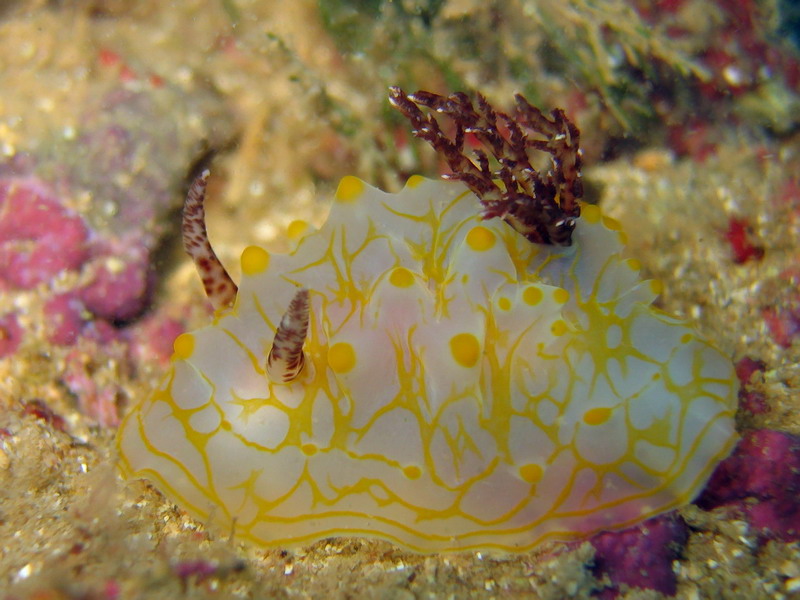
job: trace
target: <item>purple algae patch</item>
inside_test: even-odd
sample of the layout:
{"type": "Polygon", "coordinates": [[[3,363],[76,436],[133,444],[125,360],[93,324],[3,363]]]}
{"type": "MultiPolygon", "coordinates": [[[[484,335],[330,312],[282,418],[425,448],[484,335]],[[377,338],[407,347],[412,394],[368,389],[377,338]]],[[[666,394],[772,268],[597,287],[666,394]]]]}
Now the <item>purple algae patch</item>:
{"type": "Polygon", "coordinates": [[[179,562],[173,566],[173,571],[175,575],[181,579],[187,579],[194,576],[199,582],[217,573],[219,567],[215,563],[200,559],[179,562]]]}
{"type": "Polygon", "coordinates": [[[185,175],[187,158],[180,158],[186,141],[177,127],[173,113],[180,104],[179,99],[160,98],[156,95],[117,89],[106,94],[99,102],[88,108],[82,120],[80,134],[71,154],[64,159],[64,167],[73,188],[87,190],[95,201],[87,207],[85,215],[87,222],[92,223],[104,240],[130,240],[152,249],[163,231],[162,219],[170,214],[176,203],[176,185],[185,175]]]}
{"type": "Polygon", "coordinates": [[[590,542],[595,548],[595,557],[592,569],[598,579],[607,576],[612,585],[598,592],[597,597],[607,600],[615,598],[621,593],[621,586],[650,589],[672,597],[677,591],[677,582],[672,563],[679,558],[688,539],[688,528],[684,520],[673,511],[647,520],[635,527],[621,531],[601,533],[591,538],[590,542]]]}
{"type": "Polygon", "coordinates": [[[800,540],[800,441],[800,437],[774,430],[764,429],[746,432],[731,456],[719,465],[712,476],[706,489],[696,502],[702,509],[709,510],[722,506],[728,506],[742,513],[751,526],[758,530],[763,539],[774,539],[788,542],[800,540]]]}

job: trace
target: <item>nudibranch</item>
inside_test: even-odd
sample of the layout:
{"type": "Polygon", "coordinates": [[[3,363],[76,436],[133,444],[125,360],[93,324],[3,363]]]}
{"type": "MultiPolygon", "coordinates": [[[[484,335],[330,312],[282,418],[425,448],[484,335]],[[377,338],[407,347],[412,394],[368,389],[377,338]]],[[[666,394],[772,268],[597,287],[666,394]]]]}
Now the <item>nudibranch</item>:
{"type": "Polygon", "coordinates": [[[519,101],[521,118],[493,112],[483,100],[473,113],[466,98],[392,92],[392,101],[446,158],[458,181],[432,181],[413,175],[398,194],[385,193],[351,176],[341,180],[327,221],[317,230],[296,222],[288,228],[296,247],[284,256],[251,245],[241,255],[242,282],[236,288],[207,243],[202,207],[207,171],[191,185],[184,216],[184,242],[196,261],[216,311],[212,325],[176,338],[170,370],[152,395],[133,408],[120,427],[118,446],[124,476],[146,478],[193,516],[234,529],[237,536],[263,546],[295,546],[338,535],[379,537],[416,552],[477,550],[521,553],[545,541],[580,539],[602,530],[623,528],[691,501],[736,441],[734,419],[737,382],[730,359],[683,322],[652,307],[660,285],[639,278],[640,263],[626,255],[621,225],[592,205],[580,205],[578,133],[562,114],[549,118],[519,101]],[[492,172],[485,154],[474,165],[461,155],[465,135],[471,132],[487,145],[500,167],[492,172]],[[533,171],[522,152],[522,146],[551,153],[555,171],[543,176],[533,171]],[[420,106],[445,116],[459,116],[455,141],[447,141],[433,115],[424,115],[420,106]],[[492,140],[499,118],[509,132],[492,140]],[[549,140],[527,140],[537,132],[549,140]]]}

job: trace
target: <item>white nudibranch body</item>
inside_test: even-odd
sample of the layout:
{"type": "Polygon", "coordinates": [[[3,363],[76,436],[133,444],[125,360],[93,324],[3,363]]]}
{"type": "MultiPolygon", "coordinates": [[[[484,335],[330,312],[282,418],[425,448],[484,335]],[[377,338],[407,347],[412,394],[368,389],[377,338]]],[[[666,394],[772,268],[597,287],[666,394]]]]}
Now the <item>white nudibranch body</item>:
{"type": "Polygon", "coordinates": [[[212,325],[177,338],[171,369],[157,390],[128,414],[118,435],[122,469],[127,477],[145,477],[195,517],[234,527],[238,536],[264,546],[293,546],[336,535],[376,536],[417,552],[465,550],[525,551],[546,540],[583,538],[599,531],[626,527],[691,501],[736,441],[733,418],[738,383],[730,360],[681,321],[651,307],[659,286],[639,279],[637,260],[626,257],[620,225],[593,206],[584,206],[570,247],[533,245],[500,219],[480,220],[478,199],[462,184],[411,178],[400,194],[387,194],[348,176],[340,184],[330,216],[319,231],[309,231],[286,256],[249,246],[241,257],[243,277],[234,306],[219,312],[212,325]],[[279,322],[299,288],[309,290],[310,322],[304,348],[305,366],[294,381],[276,384],[265,374],[265,360],[279,322]]]}

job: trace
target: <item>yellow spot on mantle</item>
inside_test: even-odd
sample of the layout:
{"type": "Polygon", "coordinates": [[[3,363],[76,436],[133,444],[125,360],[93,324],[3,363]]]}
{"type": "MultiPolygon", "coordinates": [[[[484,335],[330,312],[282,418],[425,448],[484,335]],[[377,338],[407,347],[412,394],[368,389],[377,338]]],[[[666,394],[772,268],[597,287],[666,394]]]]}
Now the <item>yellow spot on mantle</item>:
{"type": "Polygon", "coordinates": [[[562,336],[567,332],[568,328],[566,322],[560,319],[554,322],[551,327],[551,331],[554,336],[562,336]]]}
{"type": "Polygon", "coordinates": [[[180,335],[174,340],[173,347],[174,353],[173,358],[176,359],[185,360],[191,357],[193,353],[195,344],[194,336],[188,332],[180,335]]]}
{"type": "Polygon", "coordinates": [[[406,182],[406,186],[410,188],[415,188],[425,181],[425,178],[419,175],[411,175],[406,182]]]}
{"type": "Polygon", "coordinates": [[[353,176],[345,176],[340,182],[335,195],[337,201],[348,203],[358,199],[362,194],[364,190],[364,183],[359,179],[353,176]]]}
{"type": "Polygon", "coordinates": [[[622,231],[622,227],[621,223],[617,220],[613,218],[607,216],[603,216],[602,221],[603,225],[608,229],[612,231],[618,231],[616,232],[622,231]]]}
{"type": "Polygon", "coordinates": [[[343,342],[340,342],[333,345],[329,348],[327,357],[330,368],[337,373],[345,373],[351,370],[356,365],[356,358],[355,353],[351,344],[343,342]]]}
{"type": "Polygon", "coordinates": [[[403,267],[397,267],[390,273],[389,279],[390,283],[396,287],[401,288],[407,288],[414,284],[414,276],[409,270],[403,267]]]}
{"type": "Polygon", "coordinates": [[[583,219],[588,223],[594,224],[599,222],[601,218],[601,213],[600,209],[596,205],[584,204],[581,208],[581,218],[583,219]]]}
{"type": "Polygon", "coordinates": [[[523,465],[519,469],[519,476],[525,481],[529,483],[536,483],[541,480],[543,473],[542,467],[537,464],[532,463],[523,465]]]}
{"type": "Polygon", "coordinates": [[[498,299],[497,303],[499,308],[504,311],[507,311],[511,309],[511,302],[508,298],[504,297],[502,297],[498,299]]]}
{"type": "Polygon", "coordinates": [[[248,275],[254,275],[262,273],[268,268],[270,260],[269,253],[261,247],[255,246],[249,246],[242,252],[241,259],[241,266],[243,274],[248,275]]]}
{"type": "Polygon", "coordinates": [[[663,285],[661,281],[656,279],[652,279],[654,280],[650,280],[649,285],[652,293],[659,295],[663,292],[663,285]]]}
{"type": "Polygon", "coordinates": [[[301,447],[302,452],[307,456],[311,456],[317,453],[318,449],[316,445],[312,443],[306,443],[301,447]]]}
{"type": "Polygon", "coordinates": [[[553,298],[556,303],[561,304],[566,303],[569,299],[570,295],[567,289],[559,288],[553,291],[553,298]]]}
{"type": "Polygon", "coordinates": [[[599,425],[605,423],[611,416],[612,409],[605,407],[598,407],[586,411],[583,416],[583,421],[589,425],[599,425]]]}
{"type": "Polygon", "coordinates": [[[290,239],[295,240],[299,239],[306,233],[309,228],[309,226],[307,222],[303,220],[292,220],[287,227],[287,235],[290,239]]]}
{"type": "Polygon", "coordinates": [[[496,239],[495,233],[483,226],[476,226],[469,231],[466,237],[466,242],[470,248],[476,251],[485,251],[490,249],[495,245],[496,239]]]}
{"type": "Polygon", "coordinates": [[[412,480],[417,479],[421,476],[422,473],[421,468],[415,465],[411,465],[404,468],[403,469],[405,476],[412,480]]]}
{"type": "Polygon", "coordinates": [[[540,288],[535,286],[530,286],[524,290],[522,297],[523,301],[527,304],[531,306],[535,306],[539,304],[543,298],[543,294],[540,288]]]}
{"type": "Polygon", "coordinates": [[[641,264],[639,260],[635,258],[630,258],[625,260],[625,264],[633,271],[637,271],[637,272],[641,270],[641,264]]]}
{"type": "Polygon", "coordinates": [[[452,337],[450,341],[450,347],[453,358],[460,365],[467,368],[473,367],[478,361],[480,354],[480,345],[477,339],[473,334],[467,333],[461,333],[452,337]]]}

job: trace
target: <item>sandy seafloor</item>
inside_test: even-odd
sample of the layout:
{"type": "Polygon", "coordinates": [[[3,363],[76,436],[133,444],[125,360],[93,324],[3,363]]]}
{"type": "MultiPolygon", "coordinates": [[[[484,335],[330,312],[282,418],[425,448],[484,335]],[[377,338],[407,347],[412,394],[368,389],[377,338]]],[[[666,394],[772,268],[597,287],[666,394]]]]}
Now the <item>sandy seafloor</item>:
{"type": "MultiPolygon", "coordinates": [[[[412,171],[436,175],[437,163],[386,105],[388,84],[447,92],[459,85],[480,89],[501,106],[519,89],[538,103],[570,109],[584,132],[587,196],[623,223],[646,273],[664,282],[661,309],[688,318],[736,362],[746,356],[762,365],[746,388],[766,403],[766,411],[740,411],[736,423],[741,430],[768,428],[800,435],[797,323],[798,191],[797,99],[793,87],[754,82],[739,95],[747,69],[737,64],[736,42],[727,37],[726,90],[706,91],[715,84],[714,68],[692,61],[706,55],[725,18],[722,2],[683,2],[669,18],[686,32],[677,42],[664,35],[636,39],[625,2],[596,3],[506,2],[265,2],[233,0],[46,2],[0,2],[0,164],[26,159],[36,177],[67,180],[64,204],[91,223],[95,235],[139,240],[151,253],[155,275],[151,303],[112,326],[125,334],[107,343],[92,337],[90,325],[67,343],[53,343],[44,303],[56,292],[73,289],[92,274],[79,269],[27,289],[0,288],[0,314],[14,313],[24,334],[18,347],[0,363],[0,598],[593,598],[608,582],[592,572],[593,546],[552,544],[523,556],[411,555],[385,542],[336,538],[291,551],[250,548],[188,517],[144,481],[121,482],[116,473],[113,439],[119,415],[150,390],[165,367],[159,318],[189,329],[206,323],[209,314],[194,269],[180,251],[177,214],[187,175],[201,157],[215,150],[209,217],[210,236],[224,263],[234,266],[243,247],[257,243],[280,251],[286,225],[298,217],[319,224],[338,178],[352,173],[387,189],[397,189],[412,171]],[[118,223],[112,196],[144,178],[162,194],[136,222],[118,223]],[[123,133],[122,164],[104,160],[104,141],[93,141],[95,154],[81,154],[81,145],[99,130],[98,122],[123,133]],[[759,255],[737,265],[727,234],[733,217],[747,224],[747,239],[759,255]],[[627,81],[613,69],[628,61],[627,81]],[[568,61],[559,42],[575,48],[568,61]],[[676,142],[684,125],[693,131],[676,142]]],[[[693,505],[680,509],[692,532],[674,567],[680,598],[800,598],[800,545],[759,537],[735,511],[704,511],[693,505]]],[[[765,20],[753,32],[772,32],[775,5],[763,2],[750,8],[765,20]]],[[[656,590],[621,590],[620,598],[658,598],[656,590]]]]}

